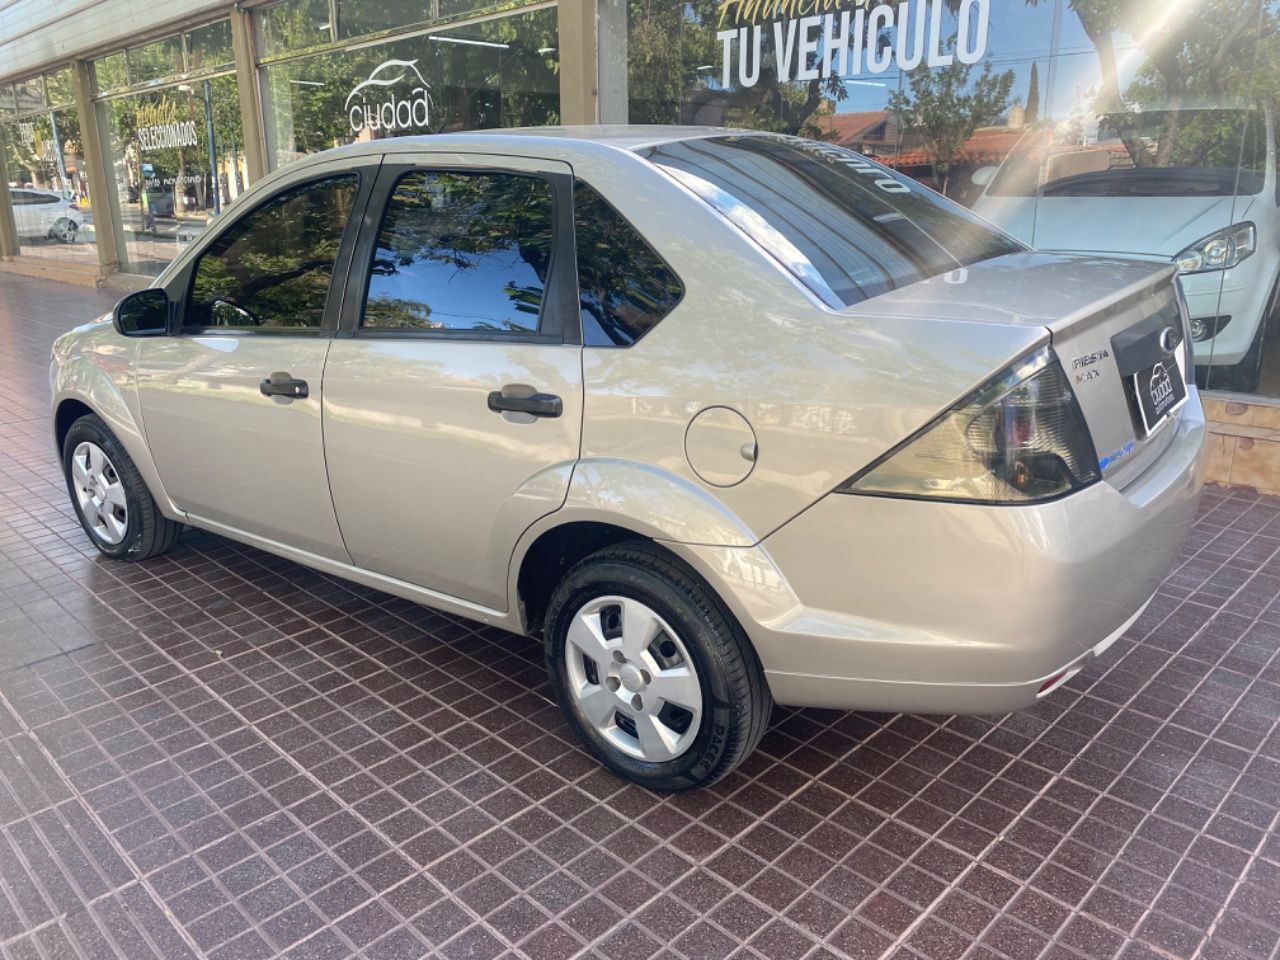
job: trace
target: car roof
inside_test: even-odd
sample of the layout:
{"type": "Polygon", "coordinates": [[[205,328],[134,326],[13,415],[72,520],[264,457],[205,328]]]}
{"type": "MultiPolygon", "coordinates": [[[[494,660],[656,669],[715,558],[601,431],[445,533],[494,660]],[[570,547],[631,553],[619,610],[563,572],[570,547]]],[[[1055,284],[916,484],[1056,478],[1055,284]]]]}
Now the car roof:
{"type": "MultiPolygon", "coordinates": [[[[728,136],[768,137],[777,135],[754,130],[704,126],[652,125],[566,125],[478,130],[454,133],[394,137],[361,141],[302,156],[287,162],[256,182],[234,201],[230,209],[242,209],[284,184],[301,181],[311,176],[317,166],[378,157],[430,152],[535,157],[569,162],[593,156],[633,154],[648,147],[670,142],[728,136]]],[[[181,252],[161,274],[157,282],[163,282],[188,258],[181,252]]]]}
{"type": "Polygon", "coordinates": [[[653,125],[583,125],[579,126],[548,126],[493,129],[425,135],[400,136],[362,141],[299,157],[283,165],[256,183],[242,196],[251,197],[276,188],[282,182],[306,177],[316,165],[378,157],[420,153],[469,153],[532,157],[568,162],[605,155],[632,155],[646,148],[672,142],[728,136],[770,137],[778,135],[747,129],[701,126],[653,125]]]}
{"type": "Polygon", "coordinates": [[[605,148],[633,152],[668,142],[731,135],[767,136],[759,131],[703,126],[651,125],[581,125],[577,126],[547,126],[493,129],[399,137],[364,141],[324,151],[326,157],[353,156],[422,150],[479,149],[498,152],[515,149],[561,156],[578,148],[585,152],[605,148]]]}
{"type": "Polygon", "coordinates": [[[650,125],[592,125],[529,127],[475,131],[485,136],[546,137],[561,140],[590,142],[632,151],[674,141],[743,134],[759,135],[760,131],[742,130],[708,126],[650,125]]]}

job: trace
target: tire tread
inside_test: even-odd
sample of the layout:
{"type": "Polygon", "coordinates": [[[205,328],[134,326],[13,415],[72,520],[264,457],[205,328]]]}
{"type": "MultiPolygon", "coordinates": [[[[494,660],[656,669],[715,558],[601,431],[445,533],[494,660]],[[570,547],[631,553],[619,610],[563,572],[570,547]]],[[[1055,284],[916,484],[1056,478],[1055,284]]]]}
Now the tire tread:
{"type": "Polygon", "coordinates": [[[112,454],[112,462],[124,482],[126,490],[134,490],[141,507],[138,514],[142,529],[134,547],[116,558],[131,561],[143,561],[163,554],[174,548],[181,535],[184,525],[163,515],[131,457],[103,420],[95,414],[86,414],[75,421],[68,431],[63,451],[64,469],[73,432],[82,424],[91,426],[112,441],[119,454],[112,454]]]}

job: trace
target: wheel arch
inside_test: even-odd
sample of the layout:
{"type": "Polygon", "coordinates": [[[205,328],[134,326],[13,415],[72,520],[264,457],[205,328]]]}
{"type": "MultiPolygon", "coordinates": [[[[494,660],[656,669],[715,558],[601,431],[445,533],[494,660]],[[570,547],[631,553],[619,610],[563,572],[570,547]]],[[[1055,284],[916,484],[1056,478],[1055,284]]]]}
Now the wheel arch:
{"type": "Polygon", "coordinates": [[[87,415],[92,415],[96,412],[84,401],[76,397],[66,397],[59,402],[56,408],[54,416],[54,430],[56,447],[61,457],[67,434],[75,421],[87,415]]]}
{"type": "Polygon", "coordinates": [[[540,634],[546,599],[564,572],[575,563],[604,546],[627,540],[649,541],[693,569],[718,593],[716,585],[682,547],[688,543],[734,547],[753,546],[760,539],[717,498],[698,486],[661,468],[638,462],[607,458],[586,458],[575,465],[564,505],[528,528],[516,544],[510,565],[508,595],[521,628],[530,635],[540,634]]]}
{"type": "Polygon", "coordinates": [[[63,457],[63,444],[72,424],[85,415],[94,415],[101,419],[127,452],[163,515],[171,519],[185,522],[185,516],[171,501],[158,474],[139,421],[127,402],[120,386],[96,365],[80,357],[65,361],[59,366],[54,384],[55,396],[52,421],[53,433],[60,465],[63,457]]]}
{"type": "Polygon", "coordinates": [[[652,543],[652,539],[630,528],[596,520],[572,520],[549,527],[529,542],[515,565],[515,596],[520,623],[525,634],[541,638],[544,619],[552,592],[565,573],[581,560],[606,546],[630,540],[641,540],[652,543]]]}
{"type": "Polygon", "coordinates": [[[701,548],[666,540],[631,525],[600,520],[565,519],[561,522],[539,525],[539,532],[524,538],[512,565],[513,628],[529,636],[544,640],[544,620],[554,590],[566,572],[583,559],[608,546],[626,542],[647,543],[689,570],[718,598],[727,613],[743,631],[757,656],[764,658],[749,628],[762,615],[793,607],[798,602],[759,548],[719,547],[701,548]],[[761,583],[769,583],[769,589],[760,591],[755,604],[743,602],[741,592],[761,583]]]}

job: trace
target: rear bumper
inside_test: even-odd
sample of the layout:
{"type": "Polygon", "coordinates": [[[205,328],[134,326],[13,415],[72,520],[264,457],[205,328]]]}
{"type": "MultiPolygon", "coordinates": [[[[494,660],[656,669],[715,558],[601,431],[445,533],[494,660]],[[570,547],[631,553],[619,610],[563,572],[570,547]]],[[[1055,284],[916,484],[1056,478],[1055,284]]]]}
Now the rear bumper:
{"type": "Polygon", "coordinates": [[[1195,391],[1170,428],[1177,433],[1159,460],[1121,491],[1103,481],[1060,501],[1033,507],[988,507],[831,494],[752,549],[691,548],[699,566],[735,610],[761,658],[775,700],[786,705],[933,713],[1003,713],[1033,703],[1046,681],[1080,667],[1109,647],[1136,619],[1174,565],[1181,544],[1193,520],[1202,483],[1206,423],[1195,391]]]}

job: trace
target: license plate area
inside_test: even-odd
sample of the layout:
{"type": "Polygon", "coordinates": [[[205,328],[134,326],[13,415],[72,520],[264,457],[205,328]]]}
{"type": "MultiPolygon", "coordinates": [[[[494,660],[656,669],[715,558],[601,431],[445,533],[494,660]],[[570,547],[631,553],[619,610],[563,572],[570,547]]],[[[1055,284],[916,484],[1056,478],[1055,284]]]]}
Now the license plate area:
{"type": "Polygon", "coordinates": [[[1182,347],[1183,331],[1181,315],[1174,300],[1161,310],[1113,337],[1111,341],[1118,371],[1122,377],[1137,439],[1143,440],[1151,436],[1187,399],[1186,377],[1178,358],[1179,354],[1187,355],[1182,347]]]}
{"type": "Polygon", "coordinates": [[[1139,413],[1144,436],[1150,436],[1187,398],[1187,389],[1184,375],[1175,359],[1169,358],[1158,362],[1132,375],[1130,385],[1139,413]]]}

